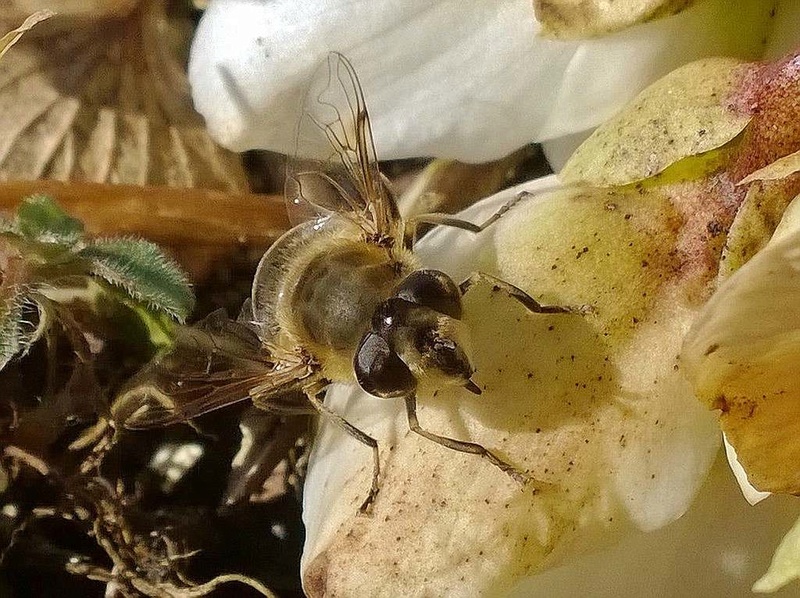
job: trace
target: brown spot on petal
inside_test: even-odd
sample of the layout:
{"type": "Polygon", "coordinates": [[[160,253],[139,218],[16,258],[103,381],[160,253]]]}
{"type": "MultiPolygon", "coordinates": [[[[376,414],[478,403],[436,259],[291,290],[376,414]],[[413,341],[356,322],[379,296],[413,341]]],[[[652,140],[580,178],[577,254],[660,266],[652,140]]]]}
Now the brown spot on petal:
{"type": "MultiPolygon", "coordinates": [[[[688,279],[694,278],[701,285],[708,281],[717,271],[726,236],[722,234],[712,234],[710,230],[727,230],[731,225],[738,210],[746,195],[746,191],[741,187],[736,187],[728,175],[723,172],[699,180],[677,184],[670,186],[670,197],[673,204],[683,218],[683,225],[680,229],[676,250],[682,277],[688,279]]],[[[700,287],[699,291],[704,293],[709,291],[700,287]]]]}
{"type": "Polygon", "coordinates": [[[712,237],[712,238],[717,236],[725,232],[725,227],[719,222],[715,220],[711,220],[706,226],[707,231],[712,237]]]}
{"type": "Polygon", "coordinates": [[[723,395],[717,397],[711,402],[710,407],[712,409],[718,410],[723,413],[727,413],[730,409],[726,397],[723,395]]]}
{"type": "Polygon", "coordinates": [[[747,127],[731,168],[732,178],[738,181],[754,171],[767,165],[779,158],[800,150],[800,54],[794,53],[776,62],[755,65],[746,70],[745,74],[731,99],[732,106],[738,111],[750,114],[754,117],[747,127]]]}
{"type": "Polygon", "coordinates": [[[322,553],[315,558],[307,568],[303,577],[303,584],[305,592],[309,597],[325,596],[327,588],[327,578],[329,566],[329,559],[326,553],[322,553]]]}

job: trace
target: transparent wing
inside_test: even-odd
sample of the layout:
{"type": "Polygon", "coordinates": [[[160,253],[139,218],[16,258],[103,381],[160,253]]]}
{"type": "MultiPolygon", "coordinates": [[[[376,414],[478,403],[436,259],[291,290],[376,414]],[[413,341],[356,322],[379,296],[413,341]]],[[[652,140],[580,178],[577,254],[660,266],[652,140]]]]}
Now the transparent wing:
{"type": "Polygon", "coordinates": [[[259,378],[243,376],[236,372],[232,372],[223,379],[211,379],[197,375],[167,371],[163,367],[156,372],[150,371],[140,383],[127,391],[118,398],[112,411],[113,418],[128,429],[146,429],[176,424],[218,409],[249,399],[248,390],[259,382],[259,378]]]}
{"type": "Polygon", "coordinates": [[[305,380],[314,372],[305,363],[287,364],[271,362],[264,353],[257,335],[249,327],[227,319],[224,325],[216,321],[211,328],[203,324],[192,328],[182,329],[171,352],[156,359],[137,374],[115,400],[112,406],[112,417],[119,424],[130,429],[142,429],[175,424],[247,399],[253,399],[275,412],[300,413],[313,411],[302,392],[305,380]]]}
{"type": "Polygon", "coordinates": [[[251,320],[259,330],[259,335],[263,343],[274,342],[281,330],[276,311],[281,299],[285,279],[297,249],[315,237],[321,229],[329,225],[330,220],[320,224],[310,221],[296,226],[285,233],[269,247],[262,257],[254,275],[248,314],[243,307],[242,318],[251,320]]]}
{"type": "Polygon", "coordinates": [[[286,197],[291,217],[296,218],[297,212],[323,214],[338,213],[354,219],[367,234],[395,238],[399,232],[399,214],[394,197],[378,167],[369,118],[361,87],[352,64],[341,54],[332,52],[314,76],[305,100],[297,132],[295,158],[287,166],[286,197]]]}

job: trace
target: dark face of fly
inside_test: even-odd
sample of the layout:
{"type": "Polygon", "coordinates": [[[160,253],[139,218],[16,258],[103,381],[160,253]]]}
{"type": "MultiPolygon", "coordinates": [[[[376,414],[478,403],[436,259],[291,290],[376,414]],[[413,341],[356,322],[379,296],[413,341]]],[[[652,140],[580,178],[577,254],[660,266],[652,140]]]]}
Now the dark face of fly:
{"type": "Polygon", "coordinates": [[[354,369],[358,383],[367,393],[384,398],[409,396],[415,392],[419,383],[428,378],[435,386],[460,385],[475,393],[480,392],[470,378],[474,370],[460,342],[462,323],[461,291],[449,276],[437,270],[417,270],[402,280],[391,297],[378,305],[373,316],[370,329],[363,337],[354,358],[354,369]]]}

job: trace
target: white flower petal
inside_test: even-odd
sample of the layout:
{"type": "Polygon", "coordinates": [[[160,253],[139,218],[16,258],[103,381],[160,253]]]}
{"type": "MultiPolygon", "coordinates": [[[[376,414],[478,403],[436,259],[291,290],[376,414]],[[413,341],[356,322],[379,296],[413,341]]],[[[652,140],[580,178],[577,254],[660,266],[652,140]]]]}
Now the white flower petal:
{"type": "Polygon", "coordinates": [[[218,0],[212,2],[198,29],[191,54],[190,75],[196,105],[216,139],[232,149],[262,148],[291,154],[298,111],[312,73],[331,49],[347,54],[358,71],[372,117],[377,149],[382,159],[422,156],[449,157],[471,162],[498,158],[529,142],[546,140],[592,128],[615,112],[646,85],[681,64],[700,57],[717,54],[756,57],[760,51],[772,3],[761,0],[740,0],[733,10],[728,0],[704,0],[678,15],[636,27],[608,37],[578,43],[539,39],[530,0],[477,0],[467,3],[456,0],[410,0],[400,3],[384,0],[271,0],[218,0]]]}
{"type": "MultiPolygon", "coordinates": [[[[613,547],[583,556],[562,566],[525,580],[510,594],[510,598],[546,597],[551,598],[572,598],[580,596],[595,598],[640,598],[645,596],[679,598],[694,596],[744,598],[750,597],[749,588],[766,567],[776,544],[797,516],[798,506],[792,497],[776,496],[754,509],[744,501],[723,459],[719,457],[709,478],[686,514],[679,520],[655,532],[631,535],[613,547]]],[[[796,590],[786,595],[795,596],[799,594],[796,590]]]]}
{"type": "MultiPolygon", "coordinates": [[[[629,298],[640,295],[659,274],[642,273],[639,254],[610,232],[618,223],[638,243],[660,246],[665,223],[653,220],[663,207],[659,199],[620,198],[616,209],[587,196],[588,207],[563,192],[524,201],[490,230],[476,236],[439,227],[418,248],[426,266],[443,269],[459,281],[476,269],[489,271],[526,289],[542,288],[536,277],[551,271],[552,255],[561,255],[564,261],[584,260],[575,272],[585,278],[560,289],[550,277],[543,301],[574,305],[592,303],[602,315],[602,326],[590,315],[529,316],[511,300],[481,299],[479,288],[464,304],[475,347],[476,380],[489,388],[478,398],[440,392],[439,401],[421,400],[420,420],[426,428],[475,440],[523,461],[534,472],[558,483],[557,489],[532,498],[481,459],[447,450],[410,433],[399,401],[374,399],[354,388],[338,387],[328,394],[328,406],[379,440],[385,471],[373,518],[354,516],[369,484],[371,451],[324,422],[314,446],[304,496],[307,538],[302,567],[308,594],[355,593],[370,588],[373,596],[399,591],[391,582],[393,574],[404,578],[403,592],[413,595],[423,586],[432,594],[466,595],[517,582],[551,560],[606,543],[632,529],[655,530],[683,515],[708,472],[720,442],[716,419],[696,400],[673,360],[695,311],[656,280],[654,288],[663,296],[632,328],[629,298]],[[571,214],[570,207],[580,215],[559,225],[581,225],[580,230],[541,225],[556,214],[571,214]],[[565,244],[566,253],[540,255],[538,244],[565,244]],[[650,200],[653,212],[632,217],[624,216],[650,200]],[[569,249],[569,242],[591,245],[587,252],[569,249]],[[617,304],[618,318],[610,314],[617,304]]],[[[511,189],[464,212],[463,217],[478,223],[514,195],[511,189]]],[[[552,176],[525,186],[534,192],[553,187],[552,176]]],[[[660,268],[655,254],[649,268],[660,268]]]]}
{"type": "Polygon", "coordinates": [[[723,435],[723,439],[726,456],[731,470],[738,484],[743,495],[750,505],[755,505],[772,495],[770,492],[763,492],[758,490],[750,484],[745,471],[743,467],[738,460],[735,449],[723,435]]]}

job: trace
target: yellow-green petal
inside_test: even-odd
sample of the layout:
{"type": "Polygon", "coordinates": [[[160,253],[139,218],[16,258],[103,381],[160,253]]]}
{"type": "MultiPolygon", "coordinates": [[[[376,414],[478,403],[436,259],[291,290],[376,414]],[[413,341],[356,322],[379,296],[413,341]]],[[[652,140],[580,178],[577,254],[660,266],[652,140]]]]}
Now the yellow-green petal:
{"type": "MultiPolygon", "coordinates": [[[[370,482],[371,452],[332,425],[323,425],[316,439],[304,495],[307,539],[302,568],[306,594],[391,596],[477,594],[499,595],[547,565],[554,553],[564,558],[578,547],[596,546],[633,529],[655,530],[678,518],[688,507],[716,454],[720,439],[715,417],[698,403],[675,361],[683,335],[698,307],[689,287],[714,275],[703,263],[684,269],[677,251],[685,222],[668,197],[659,191],[563,189],[524,201],[481,236],[437,227],[419,246],[425,266],[446,270],[459,282],[476,269],[497,275],[521,287],[542,303],[572,306],[572,314],[532,314],[490,285],[476,285],[464,298],[464,321],[472,340],[476,382],[484,392],[477,398],[458,388],[419,396],[420,424],[431,431],[483,444],[543,482],[539,495],[522,489],[505,474],[477,456],[454,452],[409,432],[401,401],[380,401],[354,389],[337,388],[327,397],[327,405],[378,439],[383,464],[382,485],[371,518],[356,514],[370,482]]],[[[469,220],[480,222],[514,194],[510,190],[465,212],[469,220]]],[[[533,183],[535,190],[547,189],[547,180],[533,183]]]]}
{"type": "Polygon", "coordinates": [[[783,157],[760,169],[755,171],[740,181],[738,184],[746,184],[754,181],[758,181],[782,179],[795,173],[800,171],[800,150],[783,157]]]}
{"type": "Polygon", "coordinates": [[[618,0],[611,2],[607,0],[584,0],[580,2],[573,0],[534,0],[534,8],[537,19],[542,25],[543,36],[565,39],[584,38],[606,34],[624,29],[630,26],[670,15],[676,14],[691,5],[696,0],[618,0]]]}
{"type": "Polygon", "coordinates": [[[766,245],[781,220],[786,209],[792,198],[782,185],[767,182],[761,184],[757,183],[750,186],[744,200],[737,211],[728,233],[720,262],[719,277],[720,281],[724,280],[737,270],[766,245]]]}
{"type": "Polygon", "coordinates": [[[580,183],[603,187],[629,184],[656,175],[680,160],[719,148],[733,139],[746,127],[751,117],[732,108],[727,101],[745,68],[740,61],[730,58],[712,58],[692,63],[674,71],[646,89],[618,115],[597,129],[593,135],[578,148],[560,174],[564,183],[580,183]]]}
{"type": "Polygon", "coordinates": [[[782,540],[775,553],[768,570],[752,587],[752,592],[767,593],[774,592],[794,580],[800,579],[800,518],[782,540]]]}

